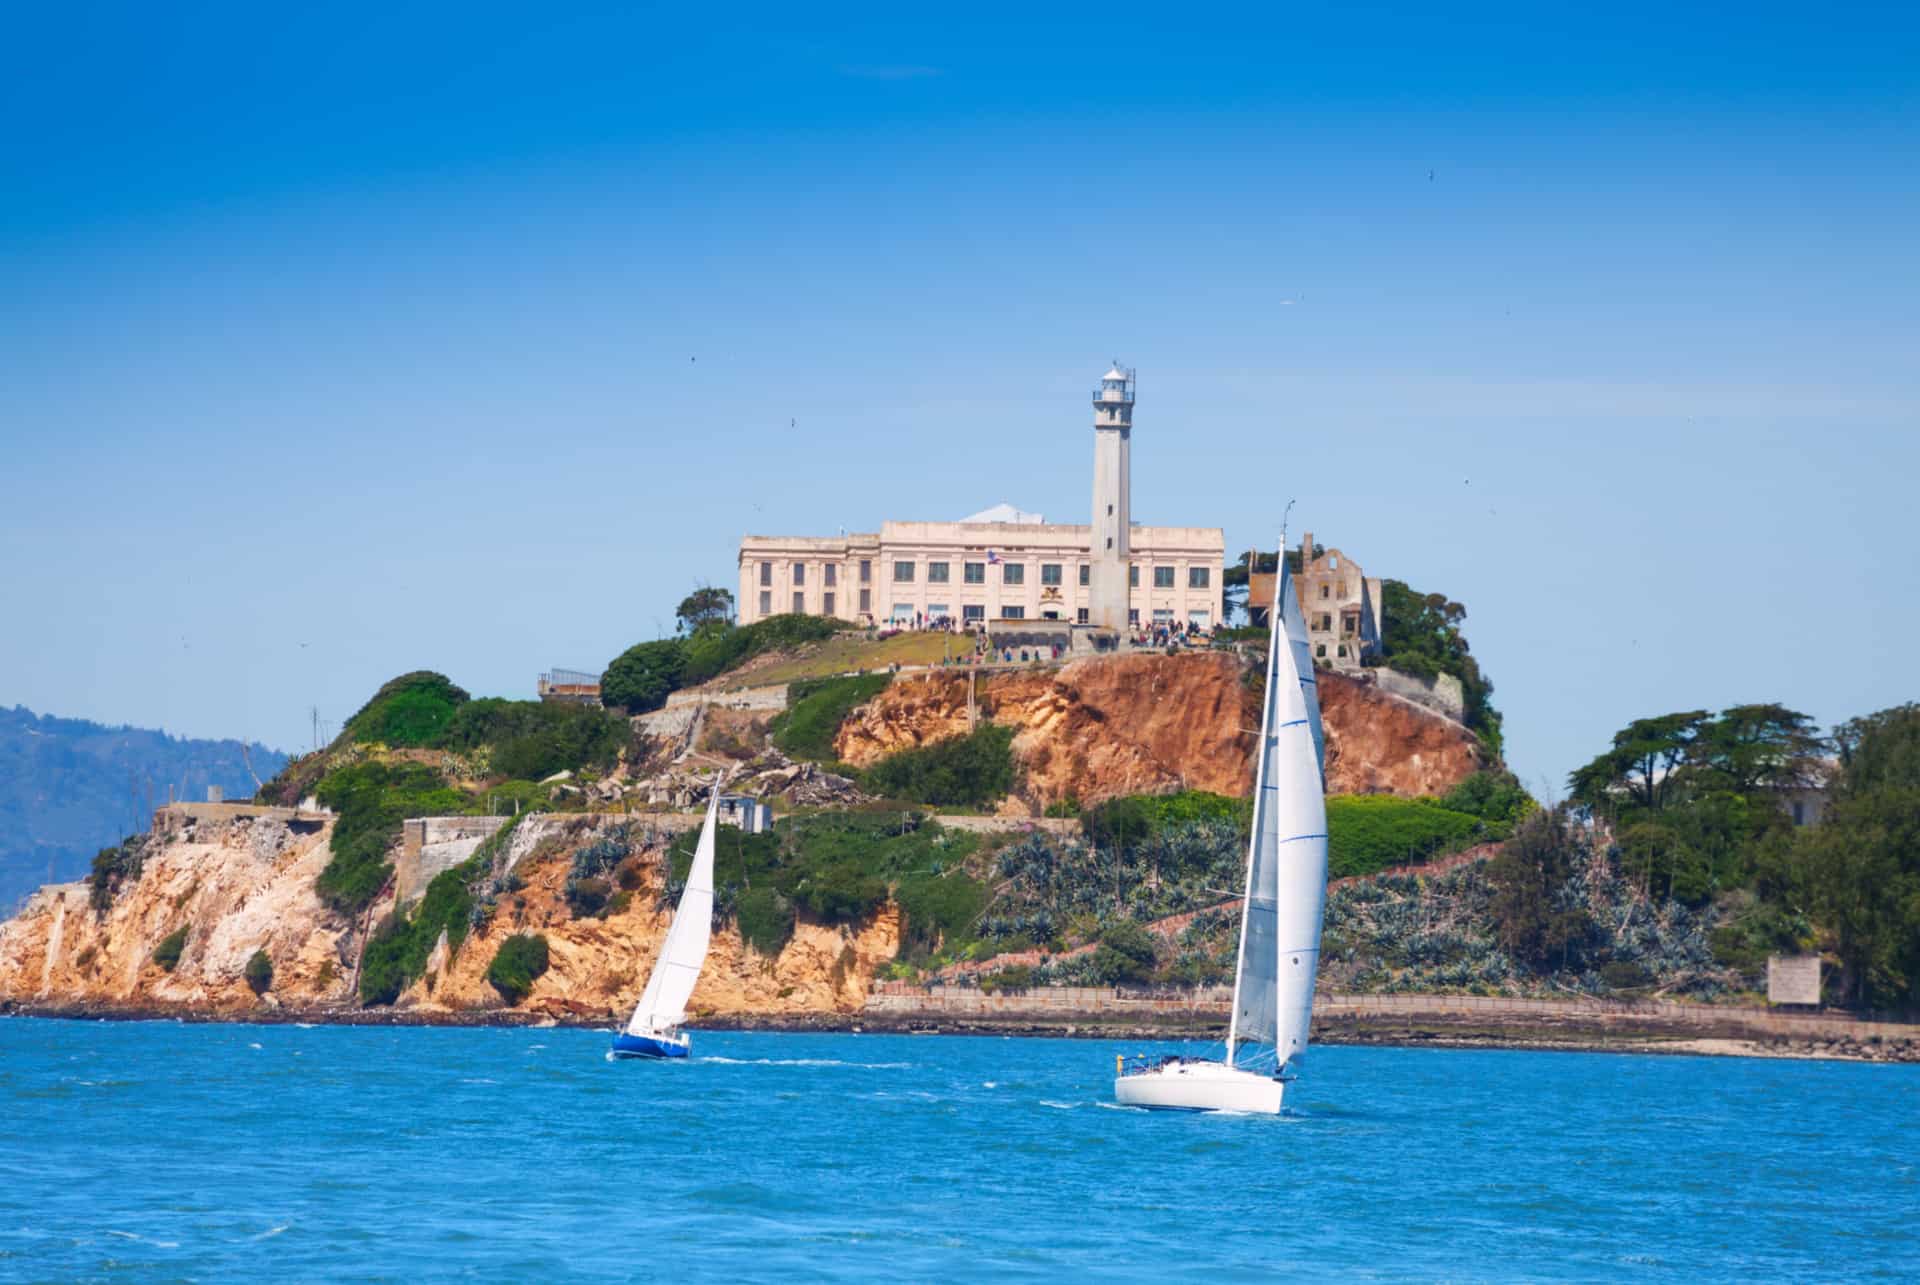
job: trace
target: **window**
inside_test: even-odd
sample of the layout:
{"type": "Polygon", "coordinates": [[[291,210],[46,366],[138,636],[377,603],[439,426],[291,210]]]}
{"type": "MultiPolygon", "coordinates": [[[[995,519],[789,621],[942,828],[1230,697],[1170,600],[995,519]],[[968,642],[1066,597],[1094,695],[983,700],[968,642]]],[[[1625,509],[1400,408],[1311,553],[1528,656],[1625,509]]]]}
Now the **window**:
{"type": "Polygon", "coordinates": [[[1062,564],[1041,564],[1041,585],[1046,586],[1059,586],[1062,582],[1062,564]]]}
{"type": "Polygon", "coordinates": [[[963,563],[963,582],[967,584],[985,584],[985,564],[981,562],[970,562],[963,563]]]}
{"type": "Polygon", "coordinates": [[[1113,539],[1109,536],[1106,541],[1106,548],[1110,550],[1113,548],[1113,539]]]}
{"type": "Polygon", "coordinates": [[[1210,618],[1209,612],[1202,610],[1194,610],[1188,612],[1188,623],[1193,627],[1199,629],[1209,628],[1210,618]]]}
{"type": "Polygon", "coordinates": [[[862,584],[867,584],[871,582],[871,573],[872,565],[870,560],[863,559],[859,563],[859,582],[862,584]]]}
{"type": "Polygon", "coordinates": [[[796,614],[804,614],[805,610],[805,595],[803,591],[795,591],[792,595],[792,611],[796,614]]]}
{"type": "Polygon", "coordinates": [[[1003,583],[1007,585],[1024,585],[1024,564],[1006,563],[1003,566],[1003,583]]]}
{"type": "Polygon", "coordinates": [[[829,591],[823,594],[823,615],[831,616],[835,614],[835,594],[829,591]]]}
{"type": "Polygon", "coordinates": [[[1087,564],[1081,564],[1078,569],[1078,584],[1083,587],[1089,586],[1090,582],[1090,566],[1087,564]]]}
{"type": "Polygon", "coordinates": [[[1128,625],[1137,627],[1139,623],[1139,610],[1136,608],[1130,608],[1128,614],[1128,625]]]}
{"type": "Polygon", "coordinates": [[[792,583],[795,585],[803,585],[805,582],[805,574],[806,568],[804,563],[796,562],[792,564],[792,583]]]}
{"type": "Polygon", "coordinates": [[[898,624],[911,624],[914,614],[914,609],[911,604],[901,603],[894,603],[892,607],[891,622],[898,624]]]}
{"type": "Polygon", "coordinates": [[[1340,582],[1337,587],[1337,595],[1341,598],[1345,598],[1347,594],[1347,587],[1345,582],[1340,582]]]}
{"type": "Polygon", "coordinates": [[[1321,590],[1320,598],[1325,599],[1329,597],[1329,586],[1324,583],[1320,586],[1321,590]]]}
{"type": "Polygon", "coordinates": [[[971,623],[984,621],[985,615],[985,609],[983,605],[970,604],[962,606],[962,616],[963,622],[971,623]]]}
{"type": "Polygon", "coordinates": [[[824,585],[829,588],[835,587],[837,583],[837,564],[829,563],[824,566],[824,585]]]}
{"type": "Polygon", "coordinates": [[[929,583],[947,583],[949,579],[949,562],[929,562],[927,579],[929,583]]]}
{"type": "Polygon", "coordinates": [[[1076,618],[1076,622],[1083,625],[1089,623],[1090,616],[1088,608],[1082,607],[1077,609],[1076,618]]]}
{"type": "Polygon", "coordinates": [[[1153,581],[1155,589],[1171,589],[1174,585],[1174,576],[1175,568],[1168,566],[1156,566],[1154,570],[1153,581]]]}
{"type": "Polygon", "coordinates": [[[759,611],[762,616],[772,615],[771,591],[762,591],[759,595],[759,611]]]}
{"type": "Polygon", "coordinates": [[[1210,568],[1204,567],[1189,567],[1188,589],[1207,589],[1210,584],[1210,568]]]}
{"type": "Polygon", "coordinates": [[[1337,646],[1337,656],[1344,659],[1347,655],[1347,648],[1344,643],[1337,646]]]}
{"type": "Polygon", "coordinates": [[[1315,617],[1313,627],[1314,631],[1329,631],[1331,628],[1331,616],[1326,613],[1321,613],[1315,617]]]}
{"type": "Polygon", "coordinates": [[[1795,801],[1792,805],[1792,814],[1793,822],[1797,827],[1806,825],[1805,810],[1805,803],[1795,801]]]}
{"type": "Polygon", "coordinates": [[[1326,655],[1326,645],[1322,643],[1316,646],[1315,656],[1323,659],[1326,655]]]}
{"type": "Polygon", "coordinates": [[[859,603],[858,610],[864,614],[871,613],[871,590],[862,588],[859,592],[859,603]]]}
{"type": "Polygon", "coordinates": [[[950,617],[952,609],[946,604],[936,604],[930,603],[925,610],[925,618],[930,621],[942,620],[950,617]]]}
{"type": "Polygon", "coordinates": [[[760,578],[759,583],[763,586],[768,586],[771,584],[772,572],[770,562],[764,561],[760,563],[760,578]]]}
{"type": "Polygon", "coordinates": [[[896,561],[894,565],[894,581],[898,583],[912,582],[915,578],[915,564],[911,561],[896,561]]]}
{"type": "Polygon", "coordinates": [[[1114,506],[1110,503],[1107,507],[1107,515],[1111,517],[1114,513],[1114,506]]]}
{"type": "Polygon", "coordinates": [[[1337,571],[1339,568],[1339,558],[1337,554],[1329,557],[1329,569],[1337,571]]]}
{"type": "Polygon", "coordinates": [[[1171,624],[1173,619],[1173,611],[1169,609],[1154,609],[1153,614],[1153,621],[1156,625],[1171,624]]]}
{"type": "Polygon", "coordinates": [[[1137,588],[1140,583],[1140,579],[1139,568],[1137,564],[1130,564],[1128,582],[1130,588],[1137,588]]]}
{"type": "Polygon", "coordinates": [[[1007,606],[1002,609],[1002,619],[1017,620],[1024,619],[1024,607],[1020,606],[1007,606]]]}

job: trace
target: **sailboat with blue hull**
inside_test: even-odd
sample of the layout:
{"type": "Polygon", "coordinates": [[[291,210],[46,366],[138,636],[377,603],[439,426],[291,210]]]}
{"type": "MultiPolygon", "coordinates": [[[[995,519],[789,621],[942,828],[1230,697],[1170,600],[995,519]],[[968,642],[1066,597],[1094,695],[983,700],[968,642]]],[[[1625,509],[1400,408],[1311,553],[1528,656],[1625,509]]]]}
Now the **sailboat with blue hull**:
{"type": "Polygon", "coordinates": [[[680,1027],[685,1018],[685,1007],[697,982],[709,948],[713,902],[713,873],[719,787],[715,785],[685,886],[664,944],[641,998],[625,1028],[615,1034],[611,1053],[621,1058],[682,1059],[689,1056],[691,1039],[680,1027]]]}
{"type": "Polygon", "coordinates": [[[1120,1060],[1114,1093],[1121,1104],[1157,1109],[1277,1114],[1307,1048],[1322,921],[1327,861],[1322,728],[1306,622],[1282,553],[1276,579],[1247,873],[1233,1003],[1224,1059],[1212,1060],[1181,1058],[1120,1060]]]}

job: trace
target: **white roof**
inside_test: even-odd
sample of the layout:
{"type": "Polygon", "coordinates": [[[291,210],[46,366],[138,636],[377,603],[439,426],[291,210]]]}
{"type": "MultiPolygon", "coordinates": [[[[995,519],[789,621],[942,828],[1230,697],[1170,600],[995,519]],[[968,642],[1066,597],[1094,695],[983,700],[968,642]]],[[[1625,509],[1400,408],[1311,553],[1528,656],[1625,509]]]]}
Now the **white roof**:
{"type": "Polygon", "coordinates": [[[1044,524],[1044,515],[1022,511],[1007,503],[1002,502],[980,512],[960,519],[962,523],[974,524],[981,523],[1005,523],[1029,525],[1037,525],[1044,524]]]}
{"type": "Polygon", "coordinates": [[[1125,372],[1119,369],[1116,365],[1103,376],[1103,381],[1120,381],[1124,382],[1128,377],[1125,372]]]}

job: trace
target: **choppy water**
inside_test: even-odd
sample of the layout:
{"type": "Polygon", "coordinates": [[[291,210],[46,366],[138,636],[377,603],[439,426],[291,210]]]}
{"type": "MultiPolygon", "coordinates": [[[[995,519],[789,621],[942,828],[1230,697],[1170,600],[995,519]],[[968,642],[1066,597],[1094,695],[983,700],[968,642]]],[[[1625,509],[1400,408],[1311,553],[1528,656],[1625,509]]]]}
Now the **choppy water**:
{"type": "Polygon", "coordinates": [[[0,1279],[619,1279],[689,1274],[704,1278],[1173,1276],[1495,1278],[1920,1277],[1920,1068],[1675,1057],[1323,1048],[1281,1119],[1150,1114],[1111,1106],[1112,1043],[992,1038],[700,1034],[691,1064],[609,1063],[605,1035],[582,1031],[306,1028],[0,1020],[0,1279]]]}

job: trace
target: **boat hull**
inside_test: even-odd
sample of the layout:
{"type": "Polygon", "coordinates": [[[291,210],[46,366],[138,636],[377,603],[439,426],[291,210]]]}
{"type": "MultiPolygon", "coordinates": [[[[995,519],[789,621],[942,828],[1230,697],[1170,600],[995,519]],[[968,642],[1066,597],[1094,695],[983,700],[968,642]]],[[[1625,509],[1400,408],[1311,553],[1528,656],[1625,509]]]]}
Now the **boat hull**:
{"type": "Polygon", "coordinates": [[[1212,1061],[1182,1060],[1115,1079],[1115,1099],[1123,1105],[1159,1110],[1218,1111],[1257,1114],[1279,1114],[1285,1087],[1281,1080],[1212,1061]]]}
{"type": "Polygon", "coordinates": [[[690,1041],[684,1036],[646,1036],[634,1035],[623,1031],[616,1034],[612,1051],[616,1057],[658,1060],[687,1058],[690,1051],[690,1041]]]}

